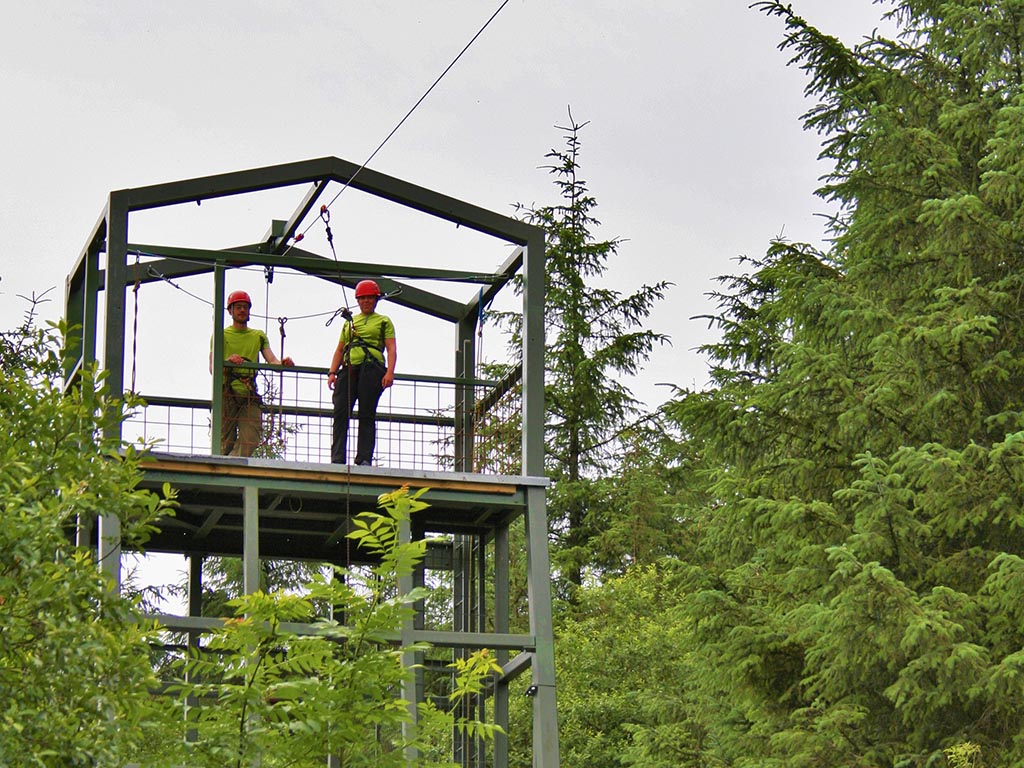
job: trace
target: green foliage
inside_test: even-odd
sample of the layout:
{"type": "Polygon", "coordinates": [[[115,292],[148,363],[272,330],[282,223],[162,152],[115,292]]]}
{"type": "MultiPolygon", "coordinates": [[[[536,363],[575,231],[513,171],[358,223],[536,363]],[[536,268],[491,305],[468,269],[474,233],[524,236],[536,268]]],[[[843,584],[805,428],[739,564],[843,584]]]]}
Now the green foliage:
{"type": "Polygon", "coordinates": [[[978,745],[970,742],[965,742],[960,744],[955,745],[944,750],[948,763],[951,768],[984,768],[984,764],[981,758],[981,750],[978,745]]]}
{"type": "MultiPolygon", "coordinates": [[[[202,616],[222,616],[230,614],[228,603],[243,594],[243,560],[236,557],[205,557],[202,564],[203,575],[202,616]]],[[[297,561],[268,559],[260,561],[259,588],[268,593],[302,584],[312,579],[317,572],[316,564],[297,561]]],[[[183,596],[188,592],[188,578],[183,574],[183,580],[176,588],[183,596]]]]}
{"type": "Polygon", "coordinates": [[[154,628],[143,625],[133,603],[112,592],[89,549],[75,547],[75,535],[88,536],[100,514],[117,517],[127,541],[141,545],[158,517],[169,513],[170,490],[165,489],[165,500],[136,488],[140,478],[139,455],[103,430],[124,419],[127,405],[109,396],[94,368],[84,369],[76,386],[64,393],[60,380],[61,340],[67,328],[37,329],[31,311],[22,327],[0,335],[0,404],[7,428],[0,432],[0,699],[0,763],[6,766],[116,765],[126,749],[145,739],[150,687],[155,680],[149,661],[149,642],[155,638],[154,628]]]}
{"type": "Polygon", "coordinates": [[[400,527],[408,523],[412,514],[429,506],[419,499],[428,489],[422,488],[411,494],[404,488],[391,494],[382,495],[380,501],[387,514],[361,513],[353,519],[354,529],[347,535],[368,552],[382,557],[380,563],[372,569],[378,577],[394,576],[399,577],[409,575],[426,554],[427,540],[412,541],[398,546],[400,527]]]}
{"type": "MultiPolygon", "coordinates": [[[[554,481],[548,504],[555,540],[553,559],[561,578],[557,584],[570,599],[575,586],[581,585],[595,536],[600,532],[601,511],[589,508],[587,501],[601,497],[594,484],[599,478],[615,476],[623,456],[623,440],[631,423],[638,425],[648,417],[623,380],[638,373],[656,345],[668,342],[667,336],[641,326],[670,285],[666,281],[643,286],[629,295],[602,284],[600,280],[622,243],[620,239],[598,240],[593,232],[601,223],[593,216],[597,203],[580,174],[581,130],[587,123],[577,124],[570,115],[570,126],[564,127],[566,148],[547,153],[552,165],[547,166],[561,199],[558,203],[540,207],[516,206],[526,220],[546,230],[545,337],[546,473],[554,481]]],[[[520,316],[507,314],[501,318],[511,327],[513,355],[520,351],[520,316]]]]}
{"type": "MultiPolygon", "coordinates": [[[[418,765],[446,765],[453,728],[492,739],[497,727],[421,704],[415,733],[409,703],[398,694],[413,672],[408,659],[426,646],[398,646],[401,628],[413,617],[416,603],[428,595],[426,588],[400,592],[398,580],[409,575],[425,555],[425,541],[401,543],[399,531],[424,504],[419,498],[424,491],[401,490],[380,496],[381,511],[361,513],[350,536],[366,550],[380,556],[380,563],[367,571],[341,569],[318,575],[298,593],[291,590],[246,595],[229,602],[236,615],[175,665],[175,678],[162,702],[165,729],[178,734],[176,739],[148,746],[135,757],[147,765],[248,766],[258,760],[262,766],[321,766],[329,754],[346,766],[405,766],[411,749],[421,754],[418,765]],[[316,615],[318,604],[331,605],[344,622],[316,615]],[[313,633],[301,633],[294,623],[312,624],[313,633]]],[[[485,680],[501,670],[484,650],[457,664],[450,698],[454,702],[479,693],[485,680]]]]}
{"type": "MultiPolygon", "coordinates": [[[[597,585],[581,589],[572,617],[564,617],[557,630],[555,649],[558,686],[559,734],[562,765],[595,768],[618,768],[623,765],[665,768],[683,765],[701,765],[705,736],[691,682],[699,672],[695,666],[693,625],[679,608],[679,593],[685,584],[686,568],[676,561],[666,560],[660,564],[636,566],[597,585]]],[[[511,728],[513,765],[527,765],[530,748],[519,728],[511,728]]],[[[530,699],[520,695],[512,697],[513,717],[518,722],[528,722],[530,699]]]]}
{"type": "Polygon", "coordinates": [[[991,766],[1024,764],[1024,691],[1018,683],[1024,632],[1019,605],[1024,545],[1024,326],[1021,228],[1024,65],[1019,40],[1024,7],[1021,3],[927,2],[891,3],[906,33],[895,41],[872,38],[852,50],[807,24],[782,2],[755,4],[788,25],[784,46],[810,77],[809,93],[820,101],[805,117],[808,127],[826,133],[823,155],[834,167],[819,194],[841,205],[829,252],[778,241],[742,275],[725,279],[716,316],[722,341],[708,346],[714,385],[706,392],[682,392],[669,411],[701,460],[708,497],[695,561],[681,595],[698,644],[695,686],[711,764],[774,766],[922,766],[975,760],[982,752],[991,766]]]}

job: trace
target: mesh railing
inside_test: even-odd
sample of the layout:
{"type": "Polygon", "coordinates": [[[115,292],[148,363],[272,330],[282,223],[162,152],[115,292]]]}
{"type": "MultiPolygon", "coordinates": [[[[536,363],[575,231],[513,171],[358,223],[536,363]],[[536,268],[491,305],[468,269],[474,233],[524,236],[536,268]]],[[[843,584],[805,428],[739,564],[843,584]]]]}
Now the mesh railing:
{"type": "MultiPolygon", "coordinates": [[[[397,376],[393,386],[383,392],[377,411],[377,429],[374,465],[393,468],[450,471],[456,466],[455,449],[465,441],[457,425],[456,401],[466,386],[454,378],[397,376]]],[[[263,402],[261,440],[254,457],[309,463],[329,463],[333,425],[333,405],[323,369],[297,368],[259,370],[258,385],[263,402]]],[[[124,424],[123,435],[127,442],[152,444],[155,451],[192,455],[211,455],[211,405],[209,400],[142,395],[146,404],[138,408],[124,424]]],[[[518,472],[519,451],[518,434],[518,390],[500,391],[501,383],[474,381],[474,401],[478,404],[468,422],[473,433],[471,471],[490,474],[513,474],[518,472]]],[[[347,456],[354,456],[358,433],[358,406],[349,427],[347,456]]]]}

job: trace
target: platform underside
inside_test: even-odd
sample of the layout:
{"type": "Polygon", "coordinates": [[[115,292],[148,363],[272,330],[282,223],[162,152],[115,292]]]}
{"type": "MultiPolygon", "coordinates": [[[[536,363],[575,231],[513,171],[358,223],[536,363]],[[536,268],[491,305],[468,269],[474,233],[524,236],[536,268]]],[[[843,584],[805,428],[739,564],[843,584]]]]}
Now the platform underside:
{"type": "Polygon", "coordinates": [[[241,556],[243,549],[244,488],[256,488],[258,497],[259,551],[261,558],[312,560],[345,564],[354,562],[353,549],[345,535],[352,528],[350,520],[361,512],[377,510],[379,496],[406,486],[412,491],[428,488],[422,499],[431,506],[413,516],[414,538],[442,534],[480,535],[486,541],[492,532],[525,511],[527,486],[547,486],[547,479],[426,471],[392,471],[387,468],[289,462],[272,460],[153,453],[142,465],[145,476],[139,487],[158,490],[167,482],[177,491],[177,514],[161,520],[160,529],[146,545],[148,551],[230,556],[241,556]]]}

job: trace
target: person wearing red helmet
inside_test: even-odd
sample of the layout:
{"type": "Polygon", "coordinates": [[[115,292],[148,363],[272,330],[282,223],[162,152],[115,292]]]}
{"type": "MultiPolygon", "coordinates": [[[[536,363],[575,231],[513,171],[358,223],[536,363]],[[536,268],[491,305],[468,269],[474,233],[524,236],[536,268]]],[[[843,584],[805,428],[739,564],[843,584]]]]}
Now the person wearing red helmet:
{"type": "MultiPolygon", "coordinates": [[[[262,401],[258,393],[255,380],[256,369],[225,367],[224,374],[221,449],[223,455],[250,457],[260,443],[262,401]]],[[[261,354],[267,363],[293,366],[294,362],[289,356],[280,361],[271,348],[269,339],[263,331],[249,328],[248,324],[252,302],[246,291],[234,291],[227,297],[226,308],[232,319],[232,324],[224,328],[223,354],[226,361],[237,364],[256,362],[261,354]]],[[[210,372],[213,373],[213,353],[211,341],[210,372]]]]}
{"type": "Polygon", "coordinates": [[[375,444],[377,407],[382,391],[393,384],[397,355],[396,330],[391,319],[374,311],[382,294],[378,285],[374,280],[362,280],[356,285],[355,296],[361,312],[345,323],[329,369],[328,387],[333,390],[334,422],[332,439],[331,463],[346,464],[349,422],[355,403],[359,403],[359,428],[355,461],[356,465],[371,466],[375,444]]]}

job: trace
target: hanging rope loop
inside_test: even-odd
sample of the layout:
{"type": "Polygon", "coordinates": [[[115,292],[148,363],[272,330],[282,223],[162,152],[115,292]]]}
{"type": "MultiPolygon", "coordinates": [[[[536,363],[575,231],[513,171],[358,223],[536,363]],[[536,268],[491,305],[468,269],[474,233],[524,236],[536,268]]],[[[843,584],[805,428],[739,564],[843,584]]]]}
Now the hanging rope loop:
{"type": "Polygon", "coordinates": [[[336,317],[340,316],[347,321],[352,321],[352,311],[347,307],[343,306],[332,313],[332,314],[325,323],[325,327],[329,327],[336,317]]]}

